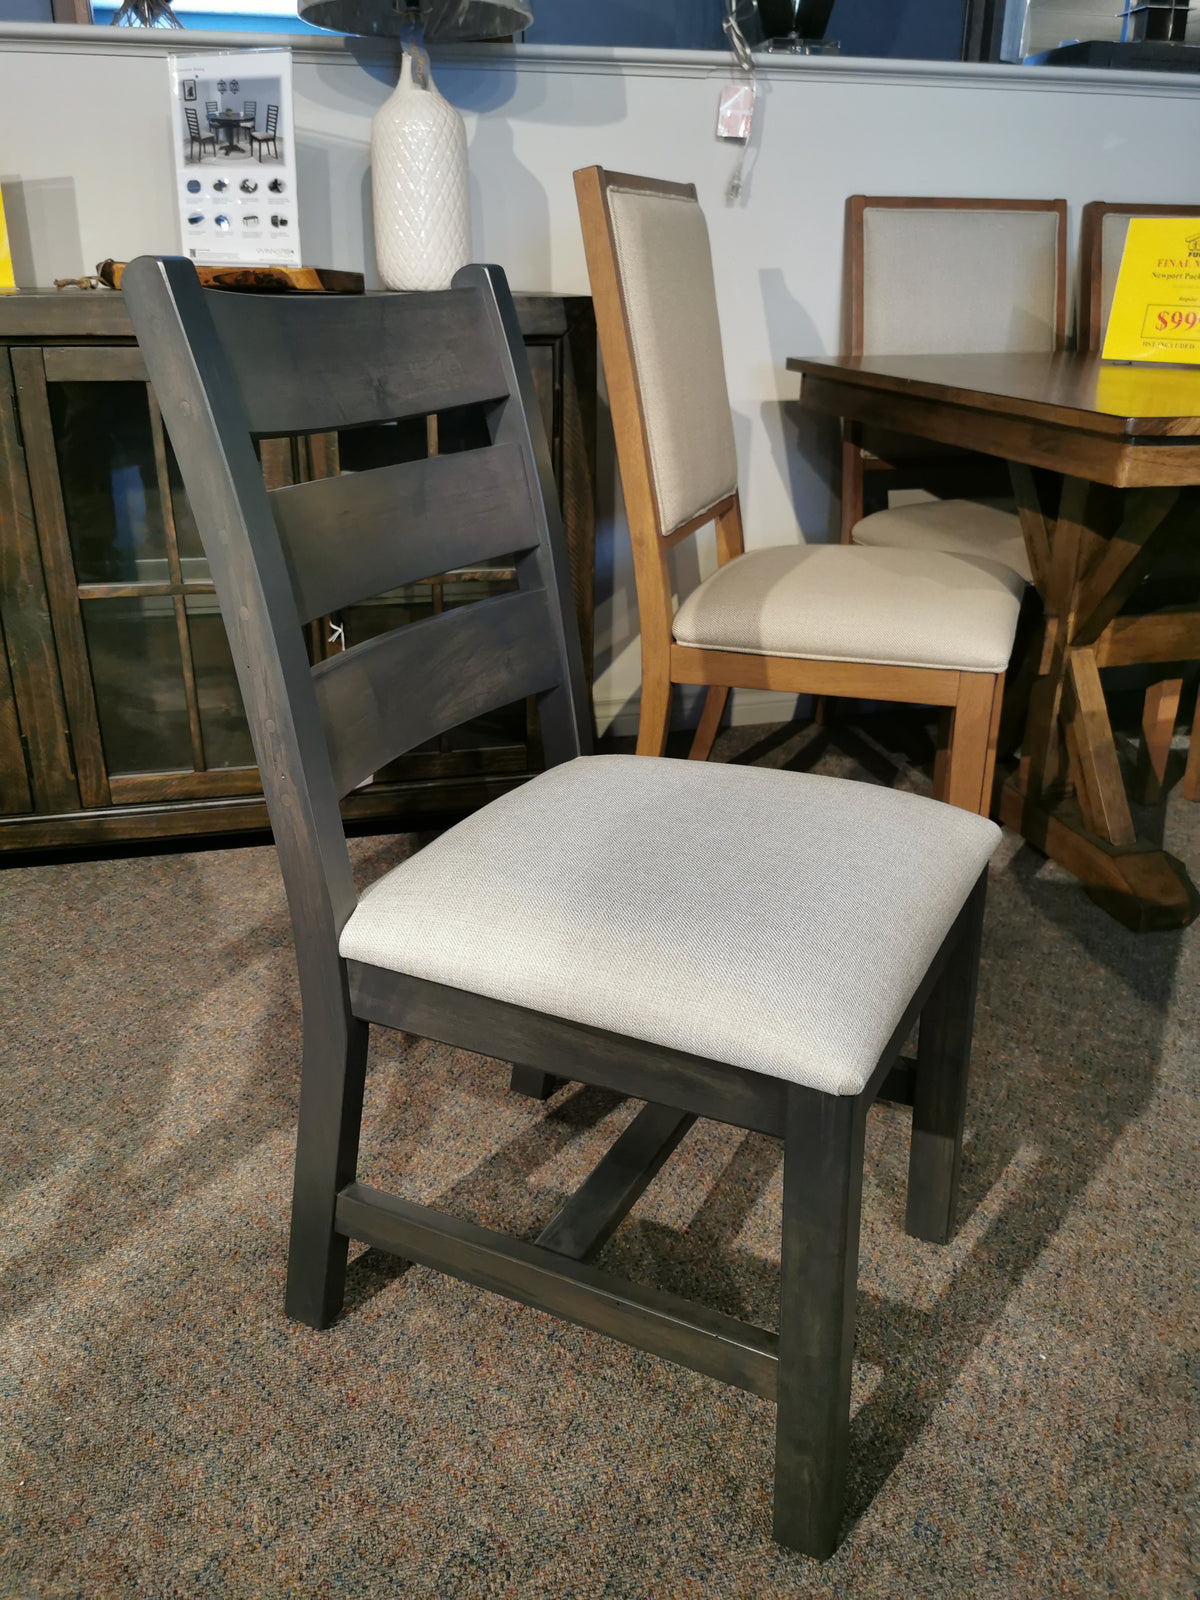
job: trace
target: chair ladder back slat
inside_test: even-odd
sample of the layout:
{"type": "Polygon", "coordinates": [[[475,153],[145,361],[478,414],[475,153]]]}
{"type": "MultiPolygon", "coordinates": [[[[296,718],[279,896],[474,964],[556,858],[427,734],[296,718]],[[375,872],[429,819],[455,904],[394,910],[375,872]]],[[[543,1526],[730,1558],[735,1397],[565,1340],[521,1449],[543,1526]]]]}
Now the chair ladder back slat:
{"type": "Polygon", "coordinates": [[[208,290],[211,313],[231,364],[252,433],[262,436],[320,433],[504,399],[509,392],[489,325],[484,297],[468,288],[413,295],[328,296],[319,327],[314,328],[308,295],[260,296],[208,290]]]}
{"type": "Polygon", "coordinates": [[[330,1026],[340,1026],[341,1004],[326,980],[337,959],[337,937],[356,902],[333,776],[292,587],[239,390],[211,312],[212,297],[201,288],[193,265],[182,259],[141,257],[126,268],[122,291],[203,541],[241,689],[292,914],[307,1025],[310,1007],[329,1008],[330,1026]]]}
{"type": "Polygon", "coordinates": [[[319,663],[312,672],[317,703],[325,729],[337,792],[345,795],[406,750],[482,714],[551,688],[559,674],[559,658],[550,625],[550,608],[545,591],[528,590],[477,602],[389,631],[319,663]]]}
{"type": "MultiPolygon", "coordinates": [[[[307,1028],[310,1008],[341,1029],[348,1013],[337,939],[356,902],[339,807],[340,796],[404,749],[493,707],[536,693],[544,706],[564,705],[558,760],[579,753],[589,734],[565,550],[546,449],[522,413],[533,391],[511,297],[499,268],[465,268],[445,294],[368,297],[371,314],[347,322],[348,299],[315,296],[286,299],[214,294],[202,290],[191,262],[143,257],[126,270],[126,300],[210,563],[254,742],[293,918],[307,1028]],[[408,414],[435,403],[448,409],[484,400],[497,473],[490,481],[503,498],[505,554],[517,544],[520,590],[401,629],[311,668],[298,594],[252,439],[289,430],[330,432],[340,424],[408,414]],[[332,401],[294,407],[288,386],[297,369],[277,349],[285,339],[308,353],[307,380],[326,383],[332,401]],[[246,380],[246,366],[271,351],[280,404],[257,374],[246,380]],[[367,332],[380,344],[362,364],[367,332]]],[[[486,469],[466,451],[407,476],[425,545],[437,558],[415,561],[438,571],[445,559],[431,505],[460,467],[477,500],[486,469]]],[[[360,491],[349,474],[342,483],[312,485],[319,495],[345,491],[360,510],[384,480],[360,491]]],[[[316,593],[329,569],[301,557],[300,595],[316,593]]],[[[313,496],[291,522],[306,525],[294,548],[314,542],[313,496]]],[[[371,561],[385,560],[373,525],[368,543],[371,561]]],[[[355,564],[345,545],[334,545],[349,567],[355,564]]]]}
{"type": "Polygon", "coordinates": [[[525,551],[538,545],[538,531],[531,517],[524,459],[515,444],[504,445],[391,465],[274,489],[270,501],[290,572],[302,623],[438,573],[525,551]]]}

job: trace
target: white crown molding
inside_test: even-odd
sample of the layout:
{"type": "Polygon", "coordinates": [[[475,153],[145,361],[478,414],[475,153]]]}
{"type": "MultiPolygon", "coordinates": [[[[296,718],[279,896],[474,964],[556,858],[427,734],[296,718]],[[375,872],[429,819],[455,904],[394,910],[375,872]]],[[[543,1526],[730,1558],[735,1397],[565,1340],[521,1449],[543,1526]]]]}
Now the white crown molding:
{"type": "MultiPolygon", "coordinates": [[[[1072,92],[1179,98],[1200,98],[1200,75],[1100,70],[1064,67],[896,60],[831,56],[761,56],[755,57],[757,75],[767,83],[809,80],[828,82],[903,84],[925,89],[970,87],[978,91],[1072,92]]],[[[330,65],[340,57],[346,64],[394,59],[399,42],[334,34],[134,29],[57,24],[0,23],[0,53],[7,50],[77,54],[97,52],[171,54],[183,52],[291,47],[296,60],[330,65]]],[[[728,52],[528,44],[435,46],[434,59],[493,71],[594,73],[601,75],[704,78],[727,75],[733,66],[728,52]]]]}

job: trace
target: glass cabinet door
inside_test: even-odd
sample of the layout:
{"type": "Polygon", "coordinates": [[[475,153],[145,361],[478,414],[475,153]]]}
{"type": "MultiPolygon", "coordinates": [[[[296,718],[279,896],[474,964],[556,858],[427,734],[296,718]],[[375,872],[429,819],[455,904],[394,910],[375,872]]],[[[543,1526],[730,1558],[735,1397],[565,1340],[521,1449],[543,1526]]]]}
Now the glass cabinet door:
{"type": "Polygon", "coordinates": [[[12,352],[39,537],[48,569],[58,574],[50,595],[60,662],[82,684],[67,707],[74,752],[102,774],[107,796],[94,781],[84,805],[254,793],[260,786],[233,665],[207,566],[182,488],[179,473],[136,348],[53,347],[12,352]]]}

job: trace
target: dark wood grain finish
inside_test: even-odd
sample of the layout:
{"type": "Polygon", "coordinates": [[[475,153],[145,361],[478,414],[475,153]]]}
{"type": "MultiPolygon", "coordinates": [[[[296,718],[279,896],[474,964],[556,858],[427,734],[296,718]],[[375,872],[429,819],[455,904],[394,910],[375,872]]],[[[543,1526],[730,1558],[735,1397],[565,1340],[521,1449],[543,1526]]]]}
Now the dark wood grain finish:
{"type": "Polygon", "coordinates": [[[8,357],[0,357],[0,619],[4,628],[17,717],[24,739],[36,810],[70,810],[79,806],[80,798],[67,737],[67,715],[25,460],[20,438],[15,389],[8,357]]]}
{"type": "Polygon", "coordinates": [[[503,399],[507,392],[479,297],[456,289],[414,298],[391,296],[340,296],[321,301],[329,308],[328,332],[315,345],[305,313],[308,302],[300,297],[239,295],[208,289],[212,318],[227,352],[250,432],[258,435],[313,434],[503,399]],[[412,354],[403,384],[397,382],[393,351],[398,348],[412,354]]]}
{"type": "Polygon", "coordinates": [[[308,621],[396,587],[432,576],[424,567],[436,553],[439,573],[529,549],[529,522],[522,516],[524,468],[519,450],[511,447],[483,449],[382,467],[346,478],[328,477],[272,491],[271,506],[287,558],[301,620],[308,621]]]}
{"type": "Polygon", "coordinates": [[[886,394],[962,406],[1008,418],[1047,423],[1107,438],[1136,440],[1192,439],[1200,436],[1200,370],[1105,364],[1095,355],[1048,353],[824,358],[792,357],[786,362],[789,370],[886,394]]]}
{"type": "Polygon", "coordinates": [[[594,1084],[777,1137],[783,1132],[785,1090],[780,1081],[598,1028],[352,961],[348,965],[350,994],[354,1013],[366,1020],[557,1075],[568,1074],[572,1080],[594,1084]]]}
{"type": "Polygon", "coordinates": [[[345,794],[406,750],[487,711],[548,689],[558,669],[556,654],[546,636],[548,609],[544,594],[534,591],[484,600],[386,633],[320,662],[312,672],[316,702],[325,729],[338,795],[345,794]]]}
{"type": "MultiPolygon", "coordinates": [[[[573,387],[595,381],[594,324],[586,297],[517,296],[522,335],[537,359],[540,403],[551,435],[551,452],[566,520],[578,625],[590,655],[594,511],[595,397],[573,387]]],[[[76,295],[25,290],[0,299],[0,341],[29,345],[22,356],[41,361],[52,383],[146,382],[148,375],[121,294],[76,295]]],[[[94,811],[116,808],[107,818],[79,810],[79,797],[63,795],[62,806],[33,803],[45,826],[29,827],[15,812],[0,816],[0,849],[17,851],[46,842],[93,844],[100,840],[119,841],[126,821],[130,839],[142,839],[157,828],[164,838],[223,831],[232,825],[218,768],[212,779],[178,773],[134,775],[94,811]],[[148,810],[163,796],[176,796],[181,806],[175,818],[164,805],[148,810]],[[207,796],[215,809],[208,818],[190,800],[207,796]]],[[[344,801],[346,815],[394,815],[408,820],[448,813],[475,797],[499,794],[518,776],[529,776],[541,766],[538,721],[532,710],[521,748],[488,740],[476,747],[451,750],[452,734],[442,738],[444,749],[405,758],[406,781],[376,781],[370,801],[359,792],[344,801]],[[441,797],[432,791],[444,779],[441,797]]],[[[172,597],[192,752],[198,770],[207,760],[198,705],[201,688],[181,620],[186,600],[215,592],[210,583],[185,578],[181,581],[75,584],[74,601],[172,597]]],[[[260,449],[268,479],[278,484],[302,483],[338,472],[337,433],[262,439],[260,449]]],[[[515,567],[485,568],[474,562],[454,575],[454,580],[489,585],[516,578],[515,567]]],[[[329,652],[328,630],[315,622],[308,632],[315,659],[329,652]]],[[[170,528],[174,516],[159,460],[159,503],[170,528]]],[[[24,760],[10,766],[15,793],[24,780],[24,760]]],[[[15,691],[3,709],[10,721],[17,718],[15,691]]],[[[65,484],[71,466],[61,461],[55,465],[65,484]]],[[[245,794],[245,781],[231,779],[232,793],[245,794]]],[[[152,435],[156,414],[151,400],[152,435]]]]}
{"type": "Polygon", "coordinates": [[[0,624],[0,814],[29,813],[32,809],[32,798],[18,720],[2,626],[0,624]]]}
{"type": "MultiPolygon", "coordinates": [[[[590,731],[568,569],[546,438],[535,423],[537,400],[511,302],[497,269],[464,269],[455,284],[476,296],[505,397],[487,418],[492,449],[518,453],[528,536],[514,563],[518,592],[400,628],[310,669],[302,644],[305,631],[226,344],[188,263],[144,259],[129,266],[123,280],[208,556],[249,715],[291,914],[303,1011],[303,1057],[286,1300],[288,1314],[323,1328],[341,1311],[350,1238],[447,1272],[778,1401],[776,1536],[816,1557],[828,1554],[838,1536],[846,1449],[865,1115],[923,1009],[973,965],[973,948],[954,963],[979,901],[973,895],[917,987],[861,1093],[839,1096],[382,968],[341,960],[338,939],[356,901],[337,806],[337,790],[400,746],[494,698],[535,691],[549,762],[587,755],[590,731]],[[541,1088],[538,1076],[576,1078],[652,1100],[536,1245],[365,1187],[356,1177],[369,1023],[378,1022],[517,1063],[516,1083],[541,1088]],[[786,1137],[781,1337],[661,1292],[613,1278],[578,1260],[599,1248],[697,1114],[786,1137]]],[[[937,1175],[924,1146],[913,1157],[919,1182],[952,1203],[956,1164],[937,1152],[937,1175]]],[[[964,1093],[967,1052],[959,1048],[938,1055],[950,1097],[964,1093]]],[[[418,294],[404,298],[404,331],[432,342],[442,335],[436,317],[422,325],[418,294]]],[[[388,394],[401,401],[409,352],[395,342],[388,394]]],[[[310,342],[320,346],[329,322],[317,306],[308,315],[310,342]]],[[[426,364],[423,350],[411,376],[420,385],[426,364]]],[[[276,381],[290,383],[292,370],[281,361],[276,381]]]]}
{"type": "Polygon", "coordinates": [[[345,1235],[585,1326],[771,1400],[775,1395],[777,1336],[663,1291],[634,1284],[551,1251],[354,1183],[337,1196],[337,1225],[345,1235]]]}
{"type": "Polygon", "coordinates": [[[575,1260],[589,1260],[603,1247],[696,1120],[691,1113],[648,1103],[618,1138],[595,1169],[537,1237],[537,1244],[575,1260]]]}

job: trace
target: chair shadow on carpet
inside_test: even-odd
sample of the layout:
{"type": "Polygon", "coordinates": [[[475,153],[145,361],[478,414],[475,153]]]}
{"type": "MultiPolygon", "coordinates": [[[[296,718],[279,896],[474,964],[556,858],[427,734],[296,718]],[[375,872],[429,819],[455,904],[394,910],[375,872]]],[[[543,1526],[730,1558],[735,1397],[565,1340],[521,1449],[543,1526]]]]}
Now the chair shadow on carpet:
{"type": "MultiPolygon", "coordinates": [[[[926,1253],[913,1300],[859,1285],[856,1360],[878,1369],[878,1380],[852,1417],[846,1530],[859,1520],[930,1420],[1129,1123],[1140,1115],[1153,1091],[1162,1027],[1179,949],[1179,935],[1130,935],[1089,905],[1077,884],[1040,881],[1041,858],[1026,847],[1003,872],[989,908],[956,1245],[914,1247],[926,1253]],[[1089,1031],[1103,1015],[1103,1051],[1088,1056],[1089,1031]],[[924,1283],[942,1258],[941,1288],[930,1301],[924,1283]],[[1021,964],[1012,962],[1012,939],[1025,939],[1021,964]],[[1012,1037],[1018,1002],[1025,1032],[1012,1037]],[[1042,985],[1031,994],[1026,971],[1042,985]]],[[[645,1281],[766,1327],[777,1326],[778,1258],[748,1250],[740,1237],[780,1174],[782,1145],[764,1136],[726,1129],[727,1138],[714,1140],[708,1169],[689,1173],[697,1203],[684,1230],[653,1219],[654,1185],[596,1260],[603,1269],[645,1281]]],[[[412,1196],[440,1210],[483,1219],[521,1237],[534,1237],[570,1191],[531,1187],[530,1178],[612,1115],[621,1097],[572,1083],[559,1091],[529,1126],[439,1193],[412,1196]]],[[[898,1258],[915,1246],[903,1234],[908,1118],[898,1107],[876,1106],[870,1116],[864,1222],[878,1251],[889,1239],[898,1258]]],[[[367,1249],[351,1265],[346,1303],[350,1315],[405,1272],[407,1264],[367,1249]]],[[[404,1084],[408,1094],[439,1097],[454,1082],[447,1067],[404,1084]]],[[[508,1096],[506,1066],[459,1056],[489,1079],[486,1096],[508,1096]]],[[[704,1125],[698,1123],[655,1181],[667,1182],[704,1125]]],[[[387,1174],[364,1179],[396,1187],[402,1168],[389,1158],[387,1174]]],[[[593,1151],[568,1181],[581,1181],[596,1157],[593,1151]]],[[[761,1485],[764,1530],[771,1484],[761,1485]]]]}

